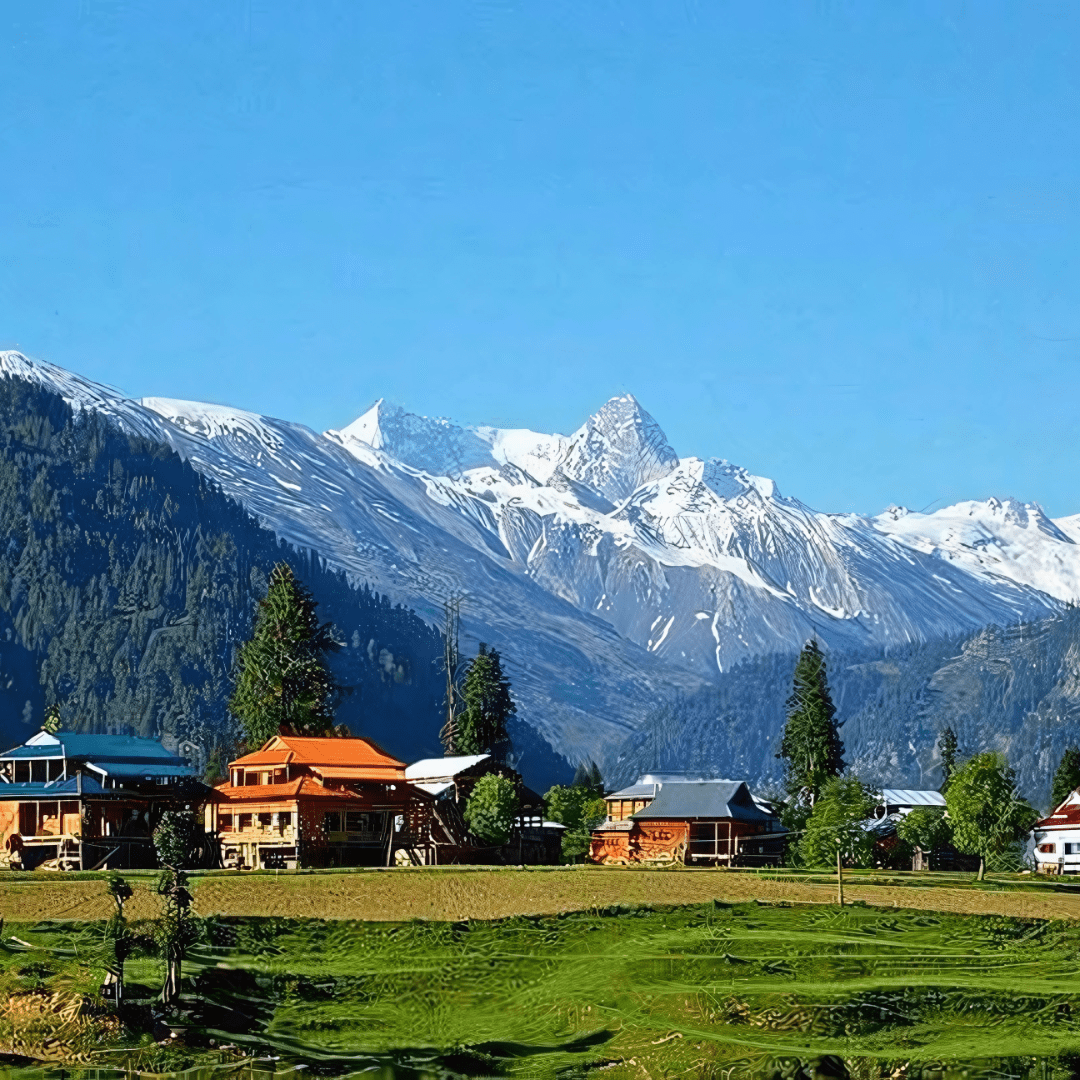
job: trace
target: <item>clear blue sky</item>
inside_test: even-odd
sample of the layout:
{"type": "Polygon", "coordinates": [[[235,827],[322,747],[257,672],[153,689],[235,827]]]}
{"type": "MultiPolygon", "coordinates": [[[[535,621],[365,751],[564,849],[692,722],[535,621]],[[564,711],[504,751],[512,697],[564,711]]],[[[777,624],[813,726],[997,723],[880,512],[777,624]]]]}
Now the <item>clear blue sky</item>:
{"type": "Polygon", "coordinates": [[[612,394],[629,390],[658,418],[679,453],[729,457],[821,509],[877,512],[893,500],[914,507],[999,494],[1039,501],[1054,515],[1080,512],[1080,10],[1075,3],[980,3],[463,2],[1,2],[0,10],[0,341],[132,393],[220,401],[325,428],[344,425],[380,395],[427,414],[568,432],[612,394]]]}

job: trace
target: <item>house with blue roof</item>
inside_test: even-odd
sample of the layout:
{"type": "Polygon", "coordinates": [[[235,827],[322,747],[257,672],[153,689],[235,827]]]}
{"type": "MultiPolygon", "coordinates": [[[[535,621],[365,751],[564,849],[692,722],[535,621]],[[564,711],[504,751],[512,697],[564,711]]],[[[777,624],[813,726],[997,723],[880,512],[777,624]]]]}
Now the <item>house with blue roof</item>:
{"type": "Polygon", "coordinates": [[[41,731],[21,745],[0,754],[0,867],[74,869],[154,867],[152,832],[164,810],[195,806],[205,800],[210,791],[197,781],[196,769],[155,740],[138,736],[41,731]]]}

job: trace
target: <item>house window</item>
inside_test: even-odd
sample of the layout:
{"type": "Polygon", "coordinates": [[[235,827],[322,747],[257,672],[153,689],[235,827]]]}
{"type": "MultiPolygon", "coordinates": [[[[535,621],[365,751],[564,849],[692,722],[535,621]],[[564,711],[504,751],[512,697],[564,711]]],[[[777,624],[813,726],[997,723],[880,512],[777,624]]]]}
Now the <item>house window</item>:
{"type": "Polygon", "coordinates": [[[48,762],[48,777],[50,781],[60,778],[63,774],[64,770],[64,762],[60,759],[53,759],[48,762]]]}
{"type": "Polygon", "coordinates": [[[230,812],[229,814],[221,814],[219,818],[219,828],[221,832],[229,832],[233,831],[233,816],[230,812]]]}
{"type": "Polygon", "coordinates": [[[366,832],[375,831],[376,828],[375,815],[370,813],[352,811],[346,813],[345,817],[346,821],[345,828],[347,832],[366,832]]]}
{"type": "Polygon", "coordinates": [[[282,812],[279,816],[279,820],[280,828],[283,830],[287,829],[291,827],[292,816],[291,812],[282,812]]]}
{"type": "Polygon", "coordinates": [[[340,813],[334,812],[325,812],[323,819],[323,829],[329,832],[337,832],[341,831],[341,817],[340,813]]]}
{"type": "Polygon", "coordinates": [[[277,784],[284,784],[286,781],[286,769],[279,769],[274,771],[272,783],[277,784]]]}
{"type": "Polygon", "coordinates": [[[252,827],[252,823],[253,815],[250,813],[241,813],[239,816],[239,830],[242,831],[250,830],[252,827]]]}
{"type": "Polygon", "coordinates": [[[14,783],[26,783],[30,782],[30,763],[27,761],[16,761],[14,764],[14,783]]]}
{"type": "Polygon", "coordinates": [[[258,813],[258,824],[261,829],[270,829],[272,822],[272,813],[258,813]]]}
{"type": "Polygon", "coordinates": [[[1065,843],[1063,846],[1063,850],[1064,854],[1080,854],[1080,843],[1065,843]]]}
{"type": "Polygon", "coordinates": [[[1051,843],[1048,843],[1039,845],[1038,850],[1040,853],[1047,854],[1053,854],[1056,850],[1056,845],[1051,843]]]}

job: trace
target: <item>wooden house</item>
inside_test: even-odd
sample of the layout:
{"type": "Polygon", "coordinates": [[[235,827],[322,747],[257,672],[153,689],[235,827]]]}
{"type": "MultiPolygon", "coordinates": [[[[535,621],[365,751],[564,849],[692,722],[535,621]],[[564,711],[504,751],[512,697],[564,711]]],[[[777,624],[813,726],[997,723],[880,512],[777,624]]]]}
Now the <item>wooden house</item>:
{"type": "Polygon", "coordinates": [[[229,781],[215,788],[215,801],[208,808],[207,828],[218,833],[224,865],[242,868],[348,865],[391,865],[398,850],[411,862],[430,862],[432,795],[406,782],[405,765],[365,738],[307,737],[276,735],[257,751],[229,763],[229,781]]]}
{"type": "Polygon", "coordinates": [[[592,832],[590,859],[595,862],[612,864],[641,862],[679,862],[702,865],[760,865],[781,862],[786,834],[776,816],[755,801],[744,781],[698,780],[644,777],[635,785],[606,797],[610,817],[592,832]]]}
{"type": "Polygon", "coordinates": [[[135,736],[41,731],[21,745],[0,754],[0,866],[31,868],[42,865],[57,869],[131,868],[156,866],[151,834],[164,810],[198,806],[210,792],[195,777],[195,770],[156,740],[135,736]]]}

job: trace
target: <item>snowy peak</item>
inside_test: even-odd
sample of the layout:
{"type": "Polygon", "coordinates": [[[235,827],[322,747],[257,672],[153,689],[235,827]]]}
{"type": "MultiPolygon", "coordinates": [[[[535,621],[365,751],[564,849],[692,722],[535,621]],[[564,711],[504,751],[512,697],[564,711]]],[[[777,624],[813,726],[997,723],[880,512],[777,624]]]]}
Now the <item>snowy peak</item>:
{"type": "Polygon", "coordinates": [[[678,456],[668,443],[665,434],[650,414],[644,410],[632,395],[623,395],[611,399],[572,436],[567,451],[552,480],[554,486],[580,484],[614,503],[625,501],[638,487],[671,473],[679,464],[678,456]]]}
{"type": "Polygon", "coordinates": [[[189,434],[209,439],[238,438],[242,441],[251,440],[273,451],[280,450],[284,441],[262,415],[222,405],[155,397],[141,398],[141,405],[178,426],[189,434]]]}
{"type": "Polygon", "coordinates": [[[457,425],[445,418],[431,418],[417,415],[379,399],[361,416],[343,429],[325,433],[347,448],[360,444],[388,453],[401,463],[433,475],[456,477],[473,468],[498,466],[489,443],[472,431],[457,425]]]}

